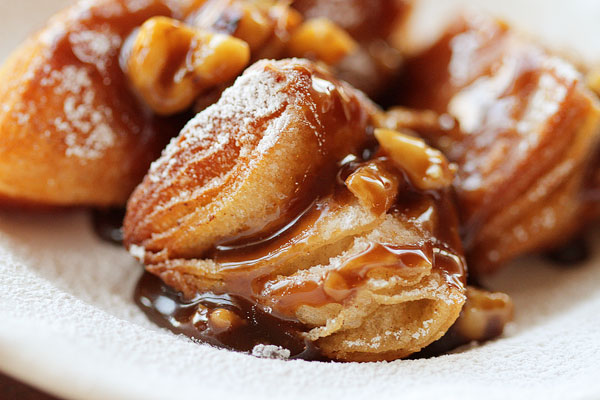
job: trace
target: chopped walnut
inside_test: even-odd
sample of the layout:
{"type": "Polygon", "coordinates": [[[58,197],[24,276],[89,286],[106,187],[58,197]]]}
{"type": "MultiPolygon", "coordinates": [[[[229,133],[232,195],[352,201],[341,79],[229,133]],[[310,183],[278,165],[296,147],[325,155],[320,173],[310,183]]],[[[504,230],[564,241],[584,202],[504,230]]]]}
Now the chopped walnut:
{"type": "Polygon", "coordinates": [[[423,140],[407,134],[387,129],[375,129],[375,136],[380,144],[384,152],[388,154],[392,161],[405,171],[414,186],[419,189],[426,190],[439,189],[449,186],[452,182],[456,169],[454,165],[449,163],[443,154],[439,151],[428,146],[423,140]]]}
{"type": "Polygon", "coordinates": [[[201,93],[238,75],[249,62],[250,56],[248,45],[243,41],[227,35],[192,28],[178,21],[165,17],[155,17],[146,21],[135,35],[127,57],[126,66],[127,73],[134,87],[147,104],[158,114],[169,115],[186,110],[201,93]]]}

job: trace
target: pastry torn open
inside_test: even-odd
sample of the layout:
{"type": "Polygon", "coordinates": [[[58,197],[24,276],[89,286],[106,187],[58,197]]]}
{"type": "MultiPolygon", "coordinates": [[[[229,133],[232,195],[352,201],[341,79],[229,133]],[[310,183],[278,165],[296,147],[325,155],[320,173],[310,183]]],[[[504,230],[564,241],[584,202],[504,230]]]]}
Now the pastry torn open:
{"type": "MultiPolygon", "coordinates": [[[[441,337],[457,318],[465,301],[465,270],[455,210],[448,185],[453,171],[441,154],[417,139],[393,131],[374,131],[378,110],[364,95],[347,84],[333,78],[329,72],[307,61],[294,59],[278,61],[259,61],[247,70],[216,104],[197,115],[165,150],[129,200],[124,229],[126,246],[151,272],[190,299],[207,292],[241,297],[258,309],[286,321],[293,321],[302,326],[297,335],[318,347],[323,355],[337,360],[388,360],[406,357],[441,337]],[[416,152],[408,161],[400,156],[404,145],[416,152]]],[[[208,332],[253,323],[217,309],[207,310],[220,322],[201,326],[208,332]]],[[[278,345],[267,341],[254,344],[278,345]]]]}

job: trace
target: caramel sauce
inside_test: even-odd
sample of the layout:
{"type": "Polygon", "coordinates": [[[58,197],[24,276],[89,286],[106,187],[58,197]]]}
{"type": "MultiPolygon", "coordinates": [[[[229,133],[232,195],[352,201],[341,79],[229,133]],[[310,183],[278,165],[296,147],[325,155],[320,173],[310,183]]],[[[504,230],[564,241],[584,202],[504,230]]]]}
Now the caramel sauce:
{"type": "MultiPolygon", "coordinates": [[[[337,166],[337,174],[328,185],[328,189],[312,192],[315,197],[310,204],[276,230],[232,242],[217,245],[204,256],[219,264],[227,294],[201,293],[194,299],[188,300],[167,288],[157,279],[146,274],[139,283],[136,292],[136,301],[152,320],[171,330],[217,346],[248,352],[257,344],[272,344],[289,349],[294,356],[307,359],[306,352],[319,359],[318,349],[312,348],[302,339],[302,334],[309,329],[296,321],[295,313],[298,308],[304,306],[320,307],[332,303],[342,303],[350,299],[374,272],[390,276],[431,265],[444,276],[449,284],[461,288],[466,286],[465,262],[462,257],[456,218],[450,194],[446,191],[424,191],[414,188],[404,173],[396,169],[386,157],[372,150],[364,154],[376,154],[372,160],[365,160],[355,155],[346,156],[337,166]],[[329,272],[320,280],[305,279],[301,282],[269,282],[286,262],[295,256],[298,248],[310,240],[313,227],[341,207],[345,206],[353,196],[344,184],[348,177],[365,167],[375,165],[369,171],[391,171],[401,182],[401,191],[387,212],[403,214],[415,224],[432,233],[424,243],[402,246],[386,243],[371,243],[365,251],[347,260],[341,267],[329,272]],[[234,312],[243,321],[225,332],[213,332],[205,320],[196,316],[199,325],[191,322],[201,304],[203,315],[221,307],[234,312]],[[170,300],[168,310],[158,308],[166,295],[170,300]]],[[[386,193],[385,184],[367,187],[375,192],[369,198],[373,199],[372,208],[379,208],[381,192],[386,193]]]]}
{"type": "MultiPolygon", "coordinates": [[[[295,312],[301,306],[319,307],[332,303],[342,303],[351,298],[374,271],[389,276],[414,268],[431,265],[446,277],[449,284],[464,288],[466,276],[464,259],[460,255],[460,242],[456,228],[457,224],[448,193],[426,192],[414,189],[404,174],[394,168],[390,161],[383,157],[362,161],[356,156],[349,156],[338,168],[338,175],[328,193],[319,197],[281,228],[269,234],[232,243],[216,245],[206,256],[220,265],[227,294],[201,293],[194,299],[188,301],[147,274],[141,280],[136,291],[136,301],[153,321],[174,331],[217,346],[248,352],[257,344],[272,344],[290,349],[293,355],[307,359],[305,352],[309,349],[312,358],[319,352],[303,341],[301,334],[309,329],[296,321],[295,312]],[[431,239],[422,244],[402,246],[385,243],[373,243],[364,251],[346,261],[340,268],[328,272],[322,280],[304,280],[300,282],[267,283],[278,273],[279,267],[293,256],[287,250],[310,240],[312,227],[332,212],[346,204],[352,196],[342,183],[349,176],[366,165],[384,166],[402,179],[404,189],[388,212],[409,215],[414,223],[433,230],[431,239]],[[200,304],[208,309],[203,315],[217,308],[225,308],[234,312],[243,322],[225,332],[213,332],[204,319],[197,317],[199,325],[192,322],[200,304]],[[167,313],[158,303],[166,296],[170,299],[167,313]]],[[[378,194],[373,194],[374,206],[379,207],[378,194]]]]}
{"type": "MultiPolygon", "coordinates": [[[[389,211],[409,215],[422,204],[428,204],[423,211],[413,217],[415,222],[434,230],[431,240],[417,247],[410,246],[400,247],[385,243],[375,243],[367,250],[346,263],[327,277],[324,282],[312,282],[289,285],[279,288],[269,288],[269,294],[277,299],[273,306],[273,311],[289,318],[302,304],[317,307],[333,302],[341,302],[351,296],[368,277],[371,270],[404,268],[418,266],[422,263],[430,264],[447,278],[447,282],[457,287],[463,287],[466,283],[465,260],[459,255],[461,247],[452,204],[447,193],[440,195],[435,192],[423,192],[414,188],[404,174],[396,169],[386,157],[379,157],[373,160],[342,165],[338,175],[351,175],[366,165],[386,166],[386,170],[392,171],[403,180],[403,191],[389,211]],[[328,291],[328,282],[334,286],[328,291]]],[[[264,290],[263,282],[276,275],[280,265],[286,262],[291,256],[288,252],[291,248],[308,243],[312,234],[311,229],[330,214],[346,204],[349,198],[348,189],[338,183],[343,180],[339,177],[332,193],[318,199],[281,229],[269,236],[228,246],[218,245],[205,257],[214,260],[226,274],[224,278],[227,287],[248,299],[260,299],[264,290]]],[[[382,193],[388,192],[384,185],[376,185],[370,188],[373,193],[370,197],[373,201],[372,208],[380,208],[382,193]]]]}
{"type": "Polygon", "coordinates": [[[329,272],[323,282],[312,281],[298,282],[275,289],[271,289],[270,294],[276,298],[273,309],[288,315],[292,314],[299,306],[307,306],[318,307],[331,303],[340,303],[352,296],[356,291],[368,278],[371,271],[377,270],[378,272],[389,271],[391,275],[396,274],[398,269],[418,267],[421,263],[430,263],[429,259],[420,248],[403,247],[386,244],[375,243],[370,245],[368,249],[344,263],[339,269],[329,272]]]}
{"type": "Polygon", "coordinates": [[[312,344],[300,336],[307,328],[296,322],[278,318],[254,304],[239,296],[224,294],[205,293],[199,294],[193,299],[187,300],[167,286],[158,278],[146,271],[139,280],[134,293],[134,301],[152,322],[177,334],[182,334],[200,342],[227,349],[250,353],[256,345],[261,344],[278,346],[290,350],[290,359],[326,360],[312,344]],[[211,324],[210,315],[216,310],[227,310],[234,313],[242,321],[235,329],[223,330],[211,324]]]}

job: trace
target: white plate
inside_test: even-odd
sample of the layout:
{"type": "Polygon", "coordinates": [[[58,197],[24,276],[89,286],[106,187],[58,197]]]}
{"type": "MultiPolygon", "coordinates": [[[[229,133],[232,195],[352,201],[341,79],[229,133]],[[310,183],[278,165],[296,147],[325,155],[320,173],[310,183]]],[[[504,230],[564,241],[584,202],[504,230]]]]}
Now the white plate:
{"type": "MultiPolygon", "coordinates": [[[[563,270],[543,265],[537,258],[525,259],[505,270],[490,283],[493,288],[506,291],[513,296],[517,309],[516,321],[508,336],[476,348],[432,359],[370,364],[346,364],[264,360],[195,344],[152,326],[132,303],[131,294],[141,268],[121,249],[99,241],[91,231],[87,215],[82,212],[66,212],[59,215],[0,212],[0,370],[26,382],[68,399],[265,398],[319,398],[327,396],[338,398],[459,398],[463,399],[552,398],[600,398],[600,253],[580,268],[563,270]]],[[[586,60],[600,60],[600,1],[480,0],[469,2],[510,17],[523,27],[555,47],[579,52],[586,60]]],[[[70,2],[66,0],[0,0],[0,59],[33,29],[39,27],[50,13],[70,2]]],[[[430,0],[429,7],[442,16],[457,2],[430,0]]],[[[431,14],[425,14],[428,27],[433,27],[431,14]]]]}

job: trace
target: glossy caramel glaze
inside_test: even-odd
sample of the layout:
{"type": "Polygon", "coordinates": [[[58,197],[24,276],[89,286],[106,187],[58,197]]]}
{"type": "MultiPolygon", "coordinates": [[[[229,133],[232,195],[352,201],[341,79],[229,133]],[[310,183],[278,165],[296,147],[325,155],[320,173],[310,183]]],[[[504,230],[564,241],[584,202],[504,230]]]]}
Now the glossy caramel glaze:
{"type": "MultiPolygon", "coordinates": [[[[333,188],[333,193],[309,192],[310,206],[296,215],[291,213],[282,216],[287,223],[277,231],[246,238],[227,245],[218,245],[203,256],[217,262],[224,275],[225,286],[235,293],[253,301],[263,302],[268,301],[273,313],[286,318],[293,317],[298,308],[304,305],[319,307],[336,302],[341,303],[352,295],[369,279],[371,270],[381,273],[386,270],[393,276],[395,270],[415,267],[429,263],[447,279],[447,283],[461,289],[466,285],[466,266],[461,254],[461,244],[459,239],[454,208],[451,197],[447,192],[424,192],[413,187],[403,172],[395,168],[392,162],[385,156],[357,163],[357,156],[351,155],[344,158],[354,160],[347,164],[342,164],[335,179],[321,183],[322,187],[333,188]],[[297,283],[265,288],[265,282],[276,275],[290,250],[311,240],[311,228],[337,210],[346,207],[351,197],[347,188],[340,183],[344,177],[366,166],[377,166],[370,171],[392,171],[392,175],[402,180],[400,192],[384,211],[393,214],[409,215],[414,223],[432,229],[431,236],[426,242],[412,245],[399,245],[384,243],[372,243],[366,250],[346,261],[334,271],[329,273],[323,281],[305,281],[297,283]]],[[[373,202],[369,207],[379,212],[386,189],[378,185],[367,189],[373,202]]],[[[373,174],[376,180],[382,181],[386,180],[373,174]]]]}
{"type": "MultiPolygon", "coordinates": [[[[167,287],[155,277],[147,273],[139,281],[135,295],[136,302],[154,323],[211,345],[250,353],[257,344],[278,346],[290,350],[291,358],[310,360],[327,360],[316,345],[302,336],[311,328],[297,321],[295,314],[301,306],[321,307],[333,303],[343,303],[354,295],[369,278],[372,271],[392,276],[399,271],[417,267],[421,264],[430,264],[446,277],[448,284],[460,289],[466,286],[465,262],[461,256],[454,207],[447,193],[425,192],[414,189],[400,171],[395,170],[387,158],[381,157],[368,161],[358,162],[356,156],[345,158],[353,161],[341,166],[336,180],[326,185],[334,188],[334,194],[316,195],[311,205],[290,220],[288,224],[274,232],[264,233],[216,246],[203,256],[217,262],[224,275],[225,293],[200,292],[189,299],[167,287]],[[365,166],[384,165],[403,181],[401,193],[385,212],[412,215],[414,223],[436,228],[429,242],[402,246],[385,243],[373,243],[364,251],[348,260],[335,270],[328,273],[324,280],[304,280],[292,284],[268,286],[269,280],[278,273],[278,263],[290,248],[311,239],[307,234],[316,223],[334,209],[344,207],[349,198],[349,192],[341,183],[344,177],[365,166]],[[243,322],[225,331],[214,331],[207,317],[214,309],[231,309],[243,322]]],[[[370,198],[376,199],[386,190],[376,186],[370,198]]],[[[370,207],[378,208],[381,202],[375,201],[370,207]]],[[[444,347],[448,347],[452,339],[446,339],[444,347]]]]}
{"type": "Polygon", "coordinates": [[[405,85],[400,92],[400,103],[421,110],[431,110],[440,116],[434,123],[428,111],[420,111],[422,124],[413,128],[459,166],[455,185],[459,201],[465,244],[475,273],[486,273],[520,254],[553,246],[580,226],[585,185],[584,172],[591,162],[592,150],[598,141],[599,108],[597,100],[581,83],[581,76],[571,65],[519,37],[504,24],[481,16],[460,21],[429,49],[407,63],[405,85]]]}

